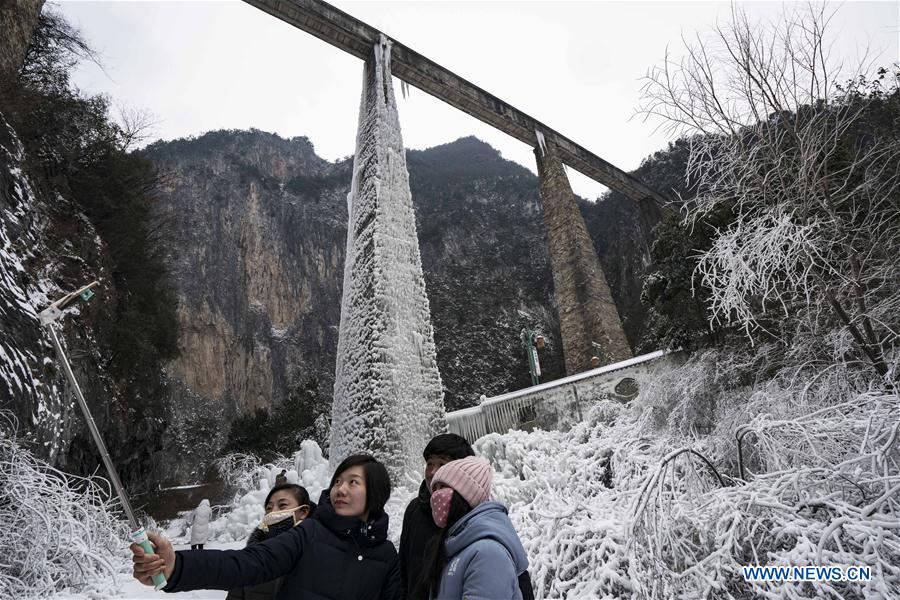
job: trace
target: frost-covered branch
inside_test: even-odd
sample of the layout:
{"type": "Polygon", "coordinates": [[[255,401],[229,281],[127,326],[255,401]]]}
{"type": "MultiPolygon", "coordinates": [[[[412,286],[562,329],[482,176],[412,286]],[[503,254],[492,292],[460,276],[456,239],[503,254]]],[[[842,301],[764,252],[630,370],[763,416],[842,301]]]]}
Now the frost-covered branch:
{"type": "Polygon", "coordinates": [[[801,8],[780,23],[755,24],[736,8],[728,24],[717,27],[709,37],[685,42],[683,58],[675,62],[668,49],[662,65],[650,71],[644,81],[642,113],[660,118],[670,132],[691,139],[686,179],[696,183],[697,193],[687,206],[686,223],[692,224],[725,207],[734,218],[715,234],[710,248],[700,253],[697,270],[702,285],[710,291],[711,322],[719,326],[739,325],[750,335],[780,336],[773,326],[796,320],[814,333],[827,337],[837,325],[882,377],[895,373],[900,315],[900,230],[900,139],[890,131],[899,111],[897,78],[887,80],[888,90],[880,87],[886,71],[866,89],[868,69],[863,63],[854,72],[830,61],[827,29],[835,14],[823,6],[801,8]],[[871,122],[880,111],[887,114],[884,127],[871,122]],[[845,79],[863,83],[847,87],[836,85],[845,79]]]}
{"type": "Polygon", "coordinates": [[[0,506],[0,546],[4,549],[0,564],[0,598],[45,598],[65,589],[85,591],[107,589],[123,561],[118,552],[127,546],[128,529],[126,523],[116,517],[116,510],[107,481],[96,477],[84,478],[72,476],[51,467],[20,446],[15,437],[16,423],[9,413],[0,411],[0,506]]]}

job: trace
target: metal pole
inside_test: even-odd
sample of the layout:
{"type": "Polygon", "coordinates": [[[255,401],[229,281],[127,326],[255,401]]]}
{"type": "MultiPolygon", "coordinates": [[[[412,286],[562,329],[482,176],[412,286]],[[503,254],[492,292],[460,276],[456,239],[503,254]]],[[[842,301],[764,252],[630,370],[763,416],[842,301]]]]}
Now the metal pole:
{"type": "Polygon", "coordinates": [[[73,389],[80,408],[84,416],[95,443],[100,452],[104,464],[131,526],[134,531],[139,530],[140,526],[134,515],[133,511],[117,472],[83,395],[73,373],[68,360],[63,350],[52,324],[47,324],[52,342],[65,374],[73,389]]]}
{"type": "MultiPolygon", "coordinates": [[[[68,381],[72,387],[96,446],[100,453],[111,482],[120,500],[132,530],[131,540],[140,546],[146,554],[153,554],[155,550],[152,545],[144,528],[138,523],[115,467],[90,411],[54,329],[53,323],[64,316],[64,309],[81,299],[87,301],[93,294],[92,289],[100,284],[97,280],[90,284],[64,296],[39,313],[38,317],[42,325],[46,326],[56,353],[68,381]]],[[[162,571],[151,576],[155,589],[160,590],[168,584],[162,571]]]]}
{"type": "Polygon", "coordinates": [[[581,410],[580,403],[577,390],[577,384],[573,382],[572,386],[574,396],[576,409],[578,418],[580,422],[583,421],[583,418],[581,410]]]}
{"type": "Polygon", "coordinates": [[[534,346],[533,341],[535,335],[533,331],[526,328],[522,328],[521,336],[524,347],[526,353],[531,380],[531,385],[534,386],[539,384],[539,379],[536,370],[533,351],[534,346]]]}

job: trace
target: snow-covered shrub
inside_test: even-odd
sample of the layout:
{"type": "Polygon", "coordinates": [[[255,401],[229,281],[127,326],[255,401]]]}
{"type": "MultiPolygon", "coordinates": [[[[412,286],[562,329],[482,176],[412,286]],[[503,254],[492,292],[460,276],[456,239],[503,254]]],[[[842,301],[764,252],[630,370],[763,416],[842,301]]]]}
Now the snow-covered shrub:
{"type": "MultiPolygon", "coordinates": [[[[275,483],[276,476],[284,469],[287,482],[301,485],[306,488],[314,502],[318,501],[321,491],[327,488],[331,474],[328,469],[328,462],[317,443],[310,440],[304,440],[297,451],[290,457],[280,457],[269,463],[262,463],[255,455],[243,454],[228,454],[217,461],[217,467],[223,480],[237,490],[231,505],[222,516],[209,523],[210,540],[224,543],[246,540],[260,522],[264,514],[264,500],[275,483]]],[[[168,532],[175,532],[174,521],[169,524],[168,532]]]]}
{"type": "Polygon", "coordinates": [[[684,364],[658,374],[634,401],[635,409],[639,411],[653,406],[652,423],[660,427],[667,425],[669,431],[680,432],[687,438],[705,435],[711,432],[724,407],[741,403],[741,399],[749,395],[749,388],[755,381],[757,377],[764,376],[774,367],[767,359],[767,345],[753,351],[733,350],[726,352],[708,350],[690,358],[684,364]]]}
{"type": "Polygon", "coordinates": [[[87,591],[103,589],[110,579],[114,579],[121,562],[120,551],[127,546],[128,526],[116,518],[108,482],[98,477],[82,478],[63,473],[33,455],[16,441],[16,421],[8,412],[0,411],[0,548],[4,549],[0,562],[0,598],[44,598],[63,590],[87,591]]]}
{"type": "Polygon", "coordinates": [[[720,452],[730,450],[728,444],[715,444],[715,436],[694,445],[706,456],[677,450],[659,461],[637,496],[630,516],[632,571],[640,597],[803,598],[815,596],[844,598],[893,597],[900,593],[900,454],[897,416],[900,412],[900,398],[894,393],[878,392],[857,394],[844,401],[815,410],[797,401],[809,387],[799,381],[796,388],[782,389],[778,396],[765,389],[753,395],[768,400],[776,417],[760,411],[732,432],[742,436],[742,449],[755,448],[757,469],[744,469],[747,481],[722,479],[729,485],[723,486],[705,457],[718,464],[727,462],[720,452]],[[842,566],[867,565],[873,568],[873,581],[866,583],[822,583],[815,586],[798,582],[744,583],[741,566],[754,565],[842,566]]]}
{"type": "Polygon", "coordinates": [[[260,459],[253,454],[235,453],[230,453],[218,459],[215,464],[217,470],[219,475],[226,484],[241,490],[245,490],[255,487],[255,481],[260,475],[259,469],[261,465],[260,459]]]}
{"type": "Polygon", "coordinates": [[[505,503],[528,554],[537,598],[711,598],[900,597],[900,505],[900,403],[896,394],[885,392],[872,372],[849,365],[808,362],[795,366],[773,347],[759,346],[754,349],[708,351],[657,377],[630,406],[601,400],[586,411],[586,419],[567,432],[520,431],[484,436],[473,446],[494,465],[494,497],[505,503]],[[740,567],[754,565],[870,565],[873,569],[873,582],[856,584],[746,583],[740,567]]]}
{"type": "MultiPolygon", "coordinates": [[[[569,432],[545,431],[524,432],[512,431],[503,435],[491,434],[476,441],[474,447],[477,453],[489,459],[494,467],[493,497],[509,506],[510,515],[529,556],[531,574],[537,598],[612,598],[629,597],[631,586],[624,537],[630,497],[627,484],[620,492],[615,482],[616,454],[633,433],[634,419],[621,404],[603,401],[591,408],[586,421],[576,424],[569,432]]],[[[631,455],[635,458],[643,455],[639,452],[631,455]]]]}

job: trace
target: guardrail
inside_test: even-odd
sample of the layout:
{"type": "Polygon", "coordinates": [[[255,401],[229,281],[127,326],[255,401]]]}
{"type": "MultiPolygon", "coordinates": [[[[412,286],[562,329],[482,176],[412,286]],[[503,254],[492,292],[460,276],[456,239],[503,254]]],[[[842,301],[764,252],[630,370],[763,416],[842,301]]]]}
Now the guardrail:
{"type": "Polygon", "coordinates": [[[592,395],[608,392],[626,402],[637,395],[641,380],[646,380],[654,368],[650,364],[663,359],[672,360],[679,352],[657,351],[549,382],[482,400],[479,405],[447,413],[448,431],[461,435],[471,442],[491,432],[503,433],[515,428],[531,429],[538,426],[547,429],[565,429],[582,418],[579,388],[589,388],[592,395]],[[629,384],[618,390],[629,379],[633,380],[634,385],[629,384]]]}

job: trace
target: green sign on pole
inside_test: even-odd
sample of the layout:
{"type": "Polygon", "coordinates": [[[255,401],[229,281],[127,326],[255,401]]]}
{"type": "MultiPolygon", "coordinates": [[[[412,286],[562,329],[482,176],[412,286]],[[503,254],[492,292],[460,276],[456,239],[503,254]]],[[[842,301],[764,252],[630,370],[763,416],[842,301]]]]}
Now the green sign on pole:
{"type": "Polygon", "coordinates": [[[541,374],[537,348],[535,341],[539,336],[532,330],[523,327],[521,337],[525,351],[531,378],[531,386],[540,384],[539,378],[541,374]]]}

